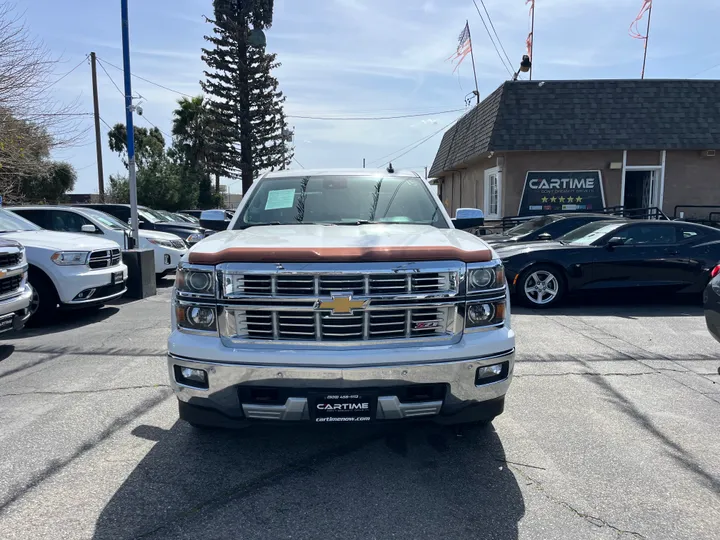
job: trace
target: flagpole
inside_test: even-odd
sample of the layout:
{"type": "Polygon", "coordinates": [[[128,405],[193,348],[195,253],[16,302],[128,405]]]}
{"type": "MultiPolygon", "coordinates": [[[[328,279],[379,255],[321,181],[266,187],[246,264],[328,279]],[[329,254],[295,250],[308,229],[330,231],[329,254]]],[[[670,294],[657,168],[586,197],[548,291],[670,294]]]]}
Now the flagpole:
{"type": "MultiPolygon", "coordinates": [[[[533,63],[534,40],[534,31],[535,9],[535,3],[534,0],[532,4],[531,25],[531,34],[530,59],[533,63]]],[[[532,81],[532,63],[531,65],[529,75],[529,80],[532,81]]]]}
{"type": "Polygon", "coordinates": [[[647,32],[646,30],[645,43],[643,61],[641,76],[641,79],[644,79],[646,64],[647,54],[647,50],[649,37],[652,8],[652,3],[651,3],[648,11],[647,32]]]}
{"type": "Polygon", "coordinates": [[[471,33],[470,34],[469,22],[470,21],[466,20],[466,26],[468,30],[468,39],[470,43],[470,48],[471,58],[476,89],[476,97],[478,106],[480,102],[480,97],[476,69],[472,44],[471,33]]]}

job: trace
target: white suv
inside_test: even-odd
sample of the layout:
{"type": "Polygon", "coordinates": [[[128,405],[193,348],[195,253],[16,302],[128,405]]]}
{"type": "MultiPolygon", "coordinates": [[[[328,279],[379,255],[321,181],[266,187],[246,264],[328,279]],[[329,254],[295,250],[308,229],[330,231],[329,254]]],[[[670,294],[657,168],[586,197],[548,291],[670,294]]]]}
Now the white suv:
{"type": "MultiPolygon", "coordinates": [[[[119,244],[122,248],[126,248],[128,244],[128,238],[131,233],[131,227],[112,215],[93,208],[61,206],[28,206],[24,207],[11,207],[7,209],[31,221],[41,227],[51,231],[81,233],[102,236],[119,244]]],[[[188,250],[187,244],[175,234],[157,231],[145,230],[139,230],[140,249],[150,249],[154,250],[155,272],[158,277],[174,272],[181,258],[188,250]]]]}
{"type": "Polygon", "coordinates": [[[127,267],[122,263],[120,246],[112,241],[80,234],[62,233],[44,230],[27,220],[7,210],[0,210],[0,237],[18,241],[24,245],[29,266],[29,281],[35,292],[30,307],[32,320],[49,320],[59,307],[71,308],[99,305],[119,297],[126,292],[127,267]]]}

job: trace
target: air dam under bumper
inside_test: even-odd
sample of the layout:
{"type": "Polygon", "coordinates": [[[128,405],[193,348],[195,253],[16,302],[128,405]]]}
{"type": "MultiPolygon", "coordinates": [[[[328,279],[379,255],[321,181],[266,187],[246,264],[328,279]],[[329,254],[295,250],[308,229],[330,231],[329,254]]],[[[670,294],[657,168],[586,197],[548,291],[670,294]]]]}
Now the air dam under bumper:
{"type": "Polygon", "coordinates": [[[180,403],[180,416],[191,423],[224,427],[243,427],[255,420],[280,422],[285,421],[310,421],[307,393],[314,391],[327,391],[361,389],[377,392],[378,396],[375,419],[381,421],[422,418],[448,424],[492,419],[503,411],[504,397],[509,387],[514,367],[514,349],[496,355],[431,363],[339,368],[323,367],[265,366],[220,363],[196,360],[169,354],[168,359],[169,374],[173,389],[180,403]],[[190,387],[177,381],[175,366],[205,370],[208,378],[208,389],[190,387]],[[499,381],[476,385],[476,375],[479,367],[507,363],[506,376],[499,381]],[[425,401],[411,400],[404,402],[405,391],[418,385],[431,385],[443,387],[442,395],[425,401]],[[249,395],[248,389],[271,389],[283,398],[278,403],[244,402],[240,395],[249,395]]]}

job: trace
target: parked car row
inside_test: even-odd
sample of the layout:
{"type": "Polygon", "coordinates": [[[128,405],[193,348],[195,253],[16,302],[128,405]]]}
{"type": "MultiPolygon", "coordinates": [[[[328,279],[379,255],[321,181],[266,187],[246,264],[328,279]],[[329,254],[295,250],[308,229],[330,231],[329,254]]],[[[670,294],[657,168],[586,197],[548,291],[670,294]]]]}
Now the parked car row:
{"type": "MultiPolygon", "coordinates": [[[[130,226],[130,206],[121,204],[88,204],[69,206],[54,206],[44,205],[0,208],[0,332],[21,329],[27,321],[44,322],[52,320],[59,310],[98,306],[124,295],[129,271],[122,260],[122,251],[135,247],[130,226]]],[[[188,248],[216,231],[200,227],[198,218],[190,215],[159,211],[139,206],[139,249],[153,249],[156,276],[160,277],[175,270],[188,248]]]]}
{"type": "Polygon", "coordinates": [[[660,294],[684,293],[699,294],[705,289],[711,277],[711,272],[720,260],[720,231],[715,228],[681,221],[624,219],[605,214],[569,213],[540,216],[529,220],[502,234],[487,235],[482,238],[494,248],[503,262],[511,294],[521,303],[531,307],[544,308],[557,305],[569,294],[585,291],[650,291],[660,294]]]}

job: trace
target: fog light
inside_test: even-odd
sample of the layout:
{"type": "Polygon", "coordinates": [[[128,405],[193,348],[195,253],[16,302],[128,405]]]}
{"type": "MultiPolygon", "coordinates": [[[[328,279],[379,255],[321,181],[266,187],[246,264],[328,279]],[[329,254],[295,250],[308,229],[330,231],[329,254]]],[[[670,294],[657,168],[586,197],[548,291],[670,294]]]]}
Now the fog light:
{"type": "Polygon", "coordinates": [[[202,370],[185,367],[181,367],[181,373],[183,378],[199,382],[206,382],[206,372],[202,370]]]}
{"type": "Polygon", "coordinates": [[[476,385],[481,385],[499,381],[507,378],[509,370],[509,362],[503,362],[503,363],[479,367],[476,373],[476,385]]]}
{"type": "Polygon", "coordinates": [[[175,378],[178,383],[188,386],[204,389],[208,389],[208,380],[206,371],[198,369],[174,365],[175,378]]]}

